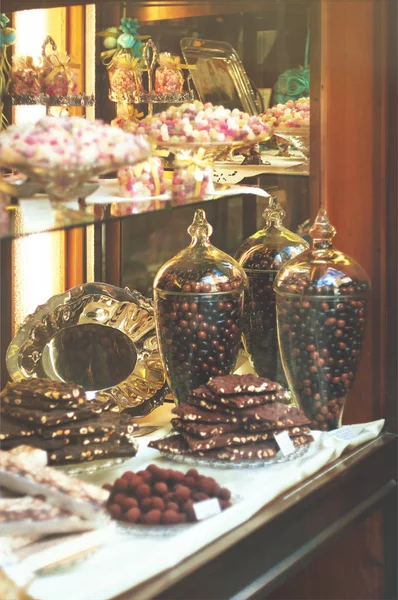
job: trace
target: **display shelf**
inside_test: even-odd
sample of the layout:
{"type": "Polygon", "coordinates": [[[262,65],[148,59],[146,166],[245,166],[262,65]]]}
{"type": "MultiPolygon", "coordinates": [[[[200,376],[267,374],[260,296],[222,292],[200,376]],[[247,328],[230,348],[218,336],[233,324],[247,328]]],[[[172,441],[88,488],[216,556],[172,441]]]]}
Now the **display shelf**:
{"type": "Polygon", "coordinates": [[[206,200],[192,199],[187,199],[184,203],[177,206],[164,196],[156,200],[151,198],[140,200],[133,200],[117,198],[107,193],[106,180],[102,180],[102,184],[97,192],[86,200],[87,204],[76,200],[61,204],[55,209],[46,195],[38,195],[30,199],[20,199],[18,204],[11,204],[7,207],[0,208],[0,239],[11,239],[34,234],[68,229],[101,223],[131,219],[140,215],[154,212],[175,210],[187,206],[205,205],[210,202],[245,195],[266,195],[262,189],[254,186],[219,186],[213,196],[209,196],[206,200]],[[123,214],[130,210],[131,214],[123,214]]]}

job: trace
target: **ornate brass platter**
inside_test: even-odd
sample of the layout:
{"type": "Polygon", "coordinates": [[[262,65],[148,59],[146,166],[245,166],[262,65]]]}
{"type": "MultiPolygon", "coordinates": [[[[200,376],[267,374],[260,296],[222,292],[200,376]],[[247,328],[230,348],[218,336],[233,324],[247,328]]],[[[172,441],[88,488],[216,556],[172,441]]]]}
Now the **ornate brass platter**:
{"type": "Polygon", "coordinates": [[[137,292],[101,283],[87,283],[71,289],[63,294],[54,296],[26,319],[8,348],[6,358],[8,370],[13,381],[38,377],[78,383],[86,389],[88,397],[103,400],[113,399],[119,410],[128,409],[133,416],[144,416],[161,404],[166,393],[165,378],[158,349],[152,303],[137,292]]]}

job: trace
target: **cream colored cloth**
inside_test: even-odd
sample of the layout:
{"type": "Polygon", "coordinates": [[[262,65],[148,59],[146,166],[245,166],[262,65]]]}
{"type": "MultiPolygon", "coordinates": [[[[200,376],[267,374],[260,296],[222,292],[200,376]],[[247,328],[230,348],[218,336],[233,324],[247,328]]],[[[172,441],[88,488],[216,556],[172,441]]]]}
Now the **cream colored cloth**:
{"type": "MultiPolygon", "coordinates": [[[[234,502],[232,507],[220,514],[199,523],[182,526],[170,534],[163,535],[152,531],[132,528],[118,529],[111,533],[107,545],[86,561],[62,574],[38,578],[29,586],[29,594],[40,600],[107,600],[182,562],[185,558],[246,521],[275,498],[312,476],[347,450],[355,448],[376,438],[383,428],[384,419],[375,422],[352,426],[356,437],[350,441],[342,440],[330,434],[314,432],[315,441],[303,457],[286,463],[246,469],[198,467],[199,472],[213,476],[221,484],[232,491],[234,502]]],[[[112,482],[126,470],[139,470],[154,462],[163,467],[187,470],[189,466],[161,458],[158,452],[147,447],[148,438],[141,438],[139,454],[118,468],[87,478],[94,483],[112,482]]],[[[167,428],[155,432],[151,437],[156,438],[163,436],[167,428]]]]}

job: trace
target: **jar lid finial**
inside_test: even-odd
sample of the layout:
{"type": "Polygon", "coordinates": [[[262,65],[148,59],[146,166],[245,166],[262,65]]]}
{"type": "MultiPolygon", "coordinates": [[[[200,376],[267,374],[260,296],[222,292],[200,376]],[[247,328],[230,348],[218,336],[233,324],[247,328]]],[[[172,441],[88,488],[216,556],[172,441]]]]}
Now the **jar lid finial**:
{"type": "Polygon", "coordinates": [[[273,224],[278,227],[282,225],[282,221],[286,215],[285,211],[284,211],[279,202],[277,196],[270,196],[268,207],[264,210],[263,214],[263,218],[264,218],[266,222],[266,226],[273,224]]]}
{"type": "Polygon", "coordinates": [[[201,209],[196,209],[192,223],[187,230],[192,239],[191,245],[195,245],[196,243],[203,244],[209,243],[209,237],[212,235],[213,229],[207,220],[205,211],[201,209]]]}
{"type": "Polygon", "coordinates": [[[325,242],[331,244],[331,240],[332,240],[336,233],[336,229],[331,225],[328,217],[325,208],[320,208],[318,212],[317,216],[309,232],[313,242],[325,242]]]}

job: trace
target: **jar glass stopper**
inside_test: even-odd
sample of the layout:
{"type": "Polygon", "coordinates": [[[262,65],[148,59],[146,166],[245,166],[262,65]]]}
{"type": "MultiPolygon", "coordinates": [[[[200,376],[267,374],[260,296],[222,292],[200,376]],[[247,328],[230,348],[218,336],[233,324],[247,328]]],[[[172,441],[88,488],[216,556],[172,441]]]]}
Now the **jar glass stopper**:
{"type": "Polygon", "coordinates": [[[198,244],[201,245],[209,245],[210,243],[209,237],[212,235],[213,229],[207,220],[206,216],[205,211],[201,209],[197,209],[195,212],[192,224],[188,227],[187,231],[192,238],[192,243],[191,241],[190,248],[198,244]]]}
{"type": "Polygon", "coordinates": [[[265,228],[269,228],[272,224],[273,225],[278,228],[282,228],[282,221],[286,215],[278,200],[277,196],[271,196],[269,200],[269,204],[267,208],[263,211],[263,217],[266,223],[265,228]]]}
{"type": "Polygon", "coordinates": [[[309,232],[312,239],[313,248],[328,248],[332,247],[332,240],[336,233],[336,229],[331,225],[328,217],[325,208],[320,208],[314,223],[309,232]]]}

